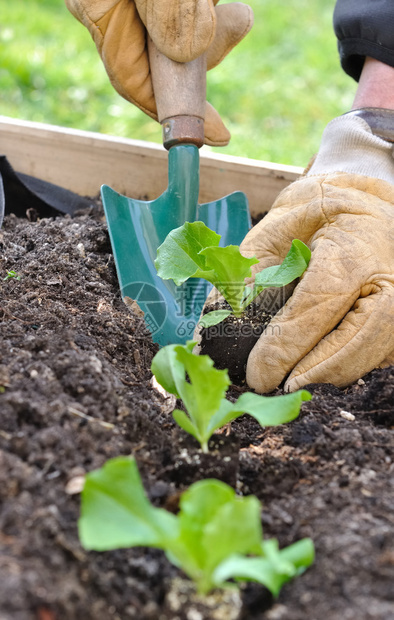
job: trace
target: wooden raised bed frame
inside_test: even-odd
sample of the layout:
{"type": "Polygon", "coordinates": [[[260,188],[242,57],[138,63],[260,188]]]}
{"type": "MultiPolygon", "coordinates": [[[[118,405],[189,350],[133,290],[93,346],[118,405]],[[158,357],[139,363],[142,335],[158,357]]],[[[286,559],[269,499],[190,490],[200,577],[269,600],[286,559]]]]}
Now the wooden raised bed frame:
{"type": "MultiPolygon", "coordinates": [[[[84,196],[97,196],[101,184],[107,184],[117,191],[133,198],[147,200],[156,199],[167,188],[167,153],[160,144],[115,137],[102,134],[14,119],[0,116],[0,135],[1,153],[6,156],[16,171],[28,174],[59,185],[84,196]]],[[[209,202],[241,189],[247,195],[252,216],[256,216],[269,210],[278,193],[301,174],[301,168],[230,156],[210,152],[201,149],[200,177],[200,203],[209,202]]]]}

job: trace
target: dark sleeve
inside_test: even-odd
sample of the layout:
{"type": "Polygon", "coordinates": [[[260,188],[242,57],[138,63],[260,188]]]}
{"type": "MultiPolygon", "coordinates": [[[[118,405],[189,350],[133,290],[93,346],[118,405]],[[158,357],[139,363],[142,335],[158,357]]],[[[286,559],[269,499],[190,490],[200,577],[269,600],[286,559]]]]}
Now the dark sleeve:
{"type": "Polygon", "coordinates": [[[337,0],[334,12],[334,30],[337,37],[341,64],[345,72],[358,82],[365,58],[368,56],[394,67],[394,0],[337,0]]]}

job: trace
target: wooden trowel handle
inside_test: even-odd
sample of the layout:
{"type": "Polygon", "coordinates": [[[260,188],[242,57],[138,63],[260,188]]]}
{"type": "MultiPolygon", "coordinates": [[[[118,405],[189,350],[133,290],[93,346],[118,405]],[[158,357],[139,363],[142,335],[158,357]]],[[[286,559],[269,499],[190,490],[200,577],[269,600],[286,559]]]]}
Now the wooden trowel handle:
{"type": "Polygon", "coordinates": [[[148,48],[151,73],[159,120],[163,129],[163,145],[168,149],[177,144],[193,144],[200,148],[204,142],[204,124],[206,100],[206,58],[205,54],[190,62],[184,63],[178,63],[168,58],[158,51],[152,40],[148,37],[148,48]]]}

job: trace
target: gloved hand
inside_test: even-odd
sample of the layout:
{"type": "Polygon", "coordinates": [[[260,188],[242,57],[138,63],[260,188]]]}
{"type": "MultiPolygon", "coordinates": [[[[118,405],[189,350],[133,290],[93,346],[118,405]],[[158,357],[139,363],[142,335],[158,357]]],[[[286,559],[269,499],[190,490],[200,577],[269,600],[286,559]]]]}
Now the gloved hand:
{"type": "MultiPolygon", "coordinates": [[[[178,62],[188,62],[207,52],[208,69],[215,67],[249,31],[253,23],[253,13],[249,6],[237,2],[216,7],[218,0],[65,0],[67,6],[73,15],[88,28],[96,45],[112,84],[119,94],[156,120],[157,115],[150,73],[146,41],[147,31],[160,52],[178,62]]],[[[207,104],[205,123],[205,143],[222,147],[228,143],[230,136],[219,115],[213,107],[207,104]]]]}
{"type": "Polygon", "coordinates": [[[362,119],[348,114],[331,121],[324,132],[320,150],[309,171],[280,194],[270,212],[245,238],[240,249],[245,256],[256,256],[261,261],[254,268],[256,272],[281,262],[289,249],[293,239],[298,238],[312,249],[312,257],[307,270],[290,298],[262,335],[249,355],[246,379],[249,386],[262,393],[272,392],[286,377],[285,390],[293,391],[309,383],[328,382],[344,387],[384,362],[394,363],[394,173],[393,144],[373,135],[368,124],[362,119]]]}

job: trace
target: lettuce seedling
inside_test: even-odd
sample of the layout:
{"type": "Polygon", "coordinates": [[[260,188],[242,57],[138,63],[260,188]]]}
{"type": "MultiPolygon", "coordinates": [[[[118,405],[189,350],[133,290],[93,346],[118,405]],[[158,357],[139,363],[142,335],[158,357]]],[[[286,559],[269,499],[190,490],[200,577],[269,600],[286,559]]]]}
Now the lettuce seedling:
{"type": "Polygon", "coordinates": [[[6,276],[2,279],[5,281],[10,279],[14,279],[19,281],[21,280],[21,276],[17,274],[14,270],[8,270],[6,276]]]}
{"type": "Polygon", "coordinates": [[[195,483],[181,496],[179,513],[175,515],[152,505],[146,496],[134,458],[120,457],[109,460],[102,468],[87,474],[82,495],[81,514],[78,525],[81,544],[85,549],[99,551],[138,546],[156,547],[163,550],[169,560],[195,582],[198,592],[204,595],[215,588],[229,586],[228,580],[249,580],[261,583],[277,596],[283,584],[303,572],[314,560],[314,543],[307,537],[280,551],[276,540],[263,541],[260,513],[262,507],[255,496],[240,497],[233,489],[221,481],[210,479],[195,483]]]}
{"type": "Polygon", "coordinates": [[[283,287],[302,275],[308,265],[311,255],[309,248],[299,240],[293,240],[291,247],[282,264],[266,268],[256,275],[253,286],[245,286],[245,279],[251,277],[251,267],[259,262],[256,257],[246,258],[240,253],[239,246],[232,245],[219,248],[220,236],[210,229],[202,222],[187,222],[180,227],[172,230],[158,249],[155,264],[159,276],[163,279],[173,279],[176,285],[180,285],[190,278],[202,278],[214,285],[230,306],[232,310],[219,310],[205,314],[199,322],[204,327],[212,326],[222,321],[231,314],[240,317],[246,309],[266,287],[283,287]]]}
{"type": "Polygon", "coordinates": [[[302,390],[281,396],[266,397],[252,393],[243,393],[234,404],[226,399],[225,395],[231,382],[227,371],[214,368],[213,360],[207,355],[196,355],[192,353],[195,342],[190,341],[183,345],[169,345],[159,350],[152,362],[151,369],[157,380],[164,389],[182,400],[187,412],[177,409],[173,412],[174,419],[181,428],[196,438],[204,452],[208,452],[208,441],[212,434],[218,429],[246,413],[250,414],[263,426],[273,426],[291,421],[299,415],[301,403],[312,398],[308,391],[302,390]]]}

